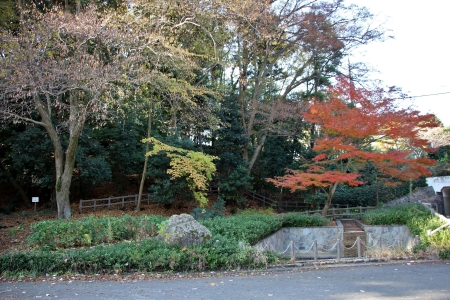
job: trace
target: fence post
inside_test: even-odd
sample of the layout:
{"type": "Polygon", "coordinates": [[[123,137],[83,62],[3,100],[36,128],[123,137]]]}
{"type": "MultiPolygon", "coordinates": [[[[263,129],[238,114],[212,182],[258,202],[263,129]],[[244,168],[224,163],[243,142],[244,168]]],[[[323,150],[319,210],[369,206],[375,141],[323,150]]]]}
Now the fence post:
{"type": "Polygon", "coordinates": [[[363,207],[359,206],[360,214],[360,219],[362,219],[362,208],[363,207]]]}
{"type": "Polygon", "coordinates": [[[381,251],[382,249],[382,243],[381,234],[378,239],[379,239],[379,245],[381,251]]]}
{"type": "Polygon", "coordinates": [[[135,205],[137,206],[138,199],[138,195],[135,195],[135,205]]]}
{"type": "Polygon", "coordinates": [[[84,200],[80,200],[79,207],[79,214],[81,214],[82,210],[82,201],[84,200]]]}
{"type": "Polygon", "coordinates": [[[124,208],[125,201],[125,197],[122,197],[122,208],[124,208]]]}
{"type": "Polygon", "coordinates": [[[361,241],[360,236],[357,236],[357,248],[358,258],[361,258],[361,241]]]}
{"type": "Polygon", "coordinates": [[[291,262],[293,263],[295,260],[294,243],[294,241],[292,240],[290,241],[291,255],[291,262]]]}
{"type": "Polygon", "coordinates": [[[341,258],[341,240],[339,239],[337,239],[337,261],[339,262],[341,258]]]}
{"type": "Polygon", "coordinates": [[[314,240],[313,248],[314,252],[314,261],[317,261],[318,259],[318,253],[317,240],[314,240]]]}
{"type": "Polygon", "coordinates": [[[415,245],[413,246],[418,245],[420,244],[420,239],[419,235],[416,235],[415,238],[415,245]]]}

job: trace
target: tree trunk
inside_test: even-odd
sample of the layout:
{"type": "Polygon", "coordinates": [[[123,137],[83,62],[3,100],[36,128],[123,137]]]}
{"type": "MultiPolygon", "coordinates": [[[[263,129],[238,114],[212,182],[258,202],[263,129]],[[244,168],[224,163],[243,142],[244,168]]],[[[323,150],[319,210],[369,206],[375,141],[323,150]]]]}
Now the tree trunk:
{"type": "Polygon", "coordinates": [[[71,177],[72,171],[69,176],[68,172],[64,172],[63,176],[59,177],[56,186],[56,199],[57,207],[58,219],[67,219],[71,217],[72,213],[70,205],[70,193],[71,177]]]}
{"type": "Polygon", "coordinates": [[[326,201],[322,211],[322,216],[325,217],[327,216],[327,213],[330,206],[331,206],[332,198],[333,195],[330,195],[330,193],[327,197],[327,201],[326,201]]]}
{"type": "Polygon", "coordinates": [[[69,129],[69,143],[65,155],[64,154],[60,138],[55,128],[51,118],[51,99],[50,95],[46,95],[46,104],[41,100],[39,95],[35,94],[34,99],[35,105],[42,119],[40,123],[46,130],[52,142],[54,149],[54,153],[56,177],[56,200],[58,211],[58,219],[67,219],[72,215],[69,196],[72,177],[78,144],[78,140],[86,118],[86,111],[79,109],[78,97],[83,96],[82,94],[69,95],[70,106],[69,129]]]}
{"type": "MultiPolygon", "coordinates": [[[[324,208],[322,211],[322,216],[326,217],[327,213],[332,201],[332,199],[337,188],[340,182],[338,181],[336,181],[330,188],[327,196],[327,200],[325,204],[324,208]]],[[[352,162],[352,158],[350,157],[347,162],[345,167],[344,168],[343,172],[346,173],[348,170],[352,162]]]]}
{"type": "MultiPolygon", "coordinates": [[[[143,190],[146,177],[147,168],[148,162],[148,157],[149,156],[145,155],[144,165],[142,174],[141,179],[139,191],[138,200],[137,204],[136,211],[140,211],[140,209],[142,197],[143,190]]],[[[148,123],[147,138],[151,138],[151,132],[152,112],[152,102],[150,105],[148,120],[148,123]]],[[[148,141],[146,144],[146,148],[145,153],[146,155],[149,151],[149,144],[148,141]]]]}
{"type": "Polygon", "coordinates": [[[250,173],[256,161],[256,160],[260,153],[267,137],[267,132],[264,132],[260,140],[258,142],[257,146],[254,151],[252,155],[252,157],[249,163],[248,169],[249,173],[250,173]]]}

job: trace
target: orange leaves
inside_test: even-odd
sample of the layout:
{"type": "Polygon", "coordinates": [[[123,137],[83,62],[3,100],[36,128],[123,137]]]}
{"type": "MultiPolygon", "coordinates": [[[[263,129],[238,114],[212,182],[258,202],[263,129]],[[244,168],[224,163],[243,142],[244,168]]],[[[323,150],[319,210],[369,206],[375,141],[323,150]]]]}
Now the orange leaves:
{"type": "Polygon", "coordinates": [[[434,115],[422,115],[417,111],[409,109],[399,109],[396,104],[395,100],[384,96],[384,91],[378,90],[373,92],[361,89],[356,89],[346,78],[340,77],[335,87],[330,87],[328,91],[331,97],[326,101],[314,101],[308,113],[302,115],[308,122],[320,125],[321,130],[324,136],[345,138],[348,142],[352,139],[359,143],[363,143],[379,137],[392,140],[407,139],[410,145],[416,147],[427,147],[426,141],[418,138],[418,131],[424,128],[434,127],[439,125],[434,115]]]}
{"type": "Polygon", "coordinates": [[[309,111],[303,115],[306,121],[317,125],[321,133],[321,137],[315,141],[314,151],[318,152],[317,156],[312,159],[313,163],[306,172],[296,171],[290,171],[284,176],[266,180],[278,186],[286,187],[294,191],[312,186],[324,188],[334,186],[327,191],[330,200],[338,183],[344,183],[350,186],[357,186],[365,183],[357,179],[359,174],[351,171],[354,164],[370,162],[376,167],[376,172],[384,175],[391,179],[406,181],[431,174],[428,167],[435,163],[432,159],[411,156],[418,149],[426,149],[428,146],[425,140],[419,138],[418,133],[424,128],[438,126],[436,119],[433,115],[420,115],[418,111],[407,109],[399,109],[393,99],[385,96],[384,90],[369,91],[355,88],[346,78],[339,78],[337,85],[328,89],[330,98],[325,101],[314,101],[311,105],[309,111]],[[379,144],[383,146],[380,150],[379,144]]]}
{"type": "Polygon", "coordinates": [[[274,179],[268,178],[267,181],[275,184],[276,186],[281,187],[289,188],[293,193],[297,190],[306,190],[309,186],[321,187],[325,188],[330,186],[336,183],[345,183],[351,186],[357,186],[365,183],[358,180],[359,174],[357,173],[348,173],[337,171],[325,171],[321,168],[310,168],[308,172],[290,171],[290,173],[281,177],[277,177],[274,179]]]}

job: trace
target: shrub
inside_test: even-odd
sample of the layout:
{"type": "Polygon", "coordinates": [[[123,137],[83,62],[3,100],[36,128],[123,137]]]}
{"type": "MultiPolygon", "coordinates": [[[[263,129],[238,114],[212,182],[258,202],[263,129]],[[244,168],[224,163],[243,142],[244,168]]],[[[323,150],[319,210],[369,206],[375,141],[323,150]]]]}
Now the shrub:
{"type": "Polygon", "coordinates": [[[103,243],[111,243],[126,240],[139,239],[150,236],[155,236],[157,233],[157,225],[165,219],[160,216],[146,215],[138,217],[132,217],[127,215],[121,218],[105,216],[101,217],[95,217],[91,216],[77,220],[62,220],[42,221],[31,226],[32,234],[28,237],[28,241],[32,247],[39,247],[47,250],[61,248],[65,248],[96,245],[103,243]]]}
{"type": "Polygon", "coordinates": [[[271,215],[237,215],[232,217],[222,218],[216,218],[212,220],[208,220],[202,221],[202,224],[208,228],[214,236],[217,234],[235,241],[240,241],[252,244],[281,228],[282,224],[280,220],[277,216],[271,215]]]}
{"type": "Polygon", "coordinates": [[[326,226],[330,224],[330,220],[318,214],[310,215],[301,214],[295,213],[286,213],[288,214],[281,215],[282,225],[284,227],[309,227],[322,226],[326,226]]]}
{"type": "Polygon", "coordinates": [[[133,243],[124,242],[112,245],[101,245],[86,249],[73,249],[61,251],[35,251],[10,253],[0,256],[0,273],[12,275],[24,273],[34,275],[49,273],[98,273],[102,274],[109,273],[124,273],[132,270],[147,271],[166,271],[171,270],[186,271],[190,270],[201,271],[205,269],[259,268],[264,267],[278,259],[278,255],[267,252],[260,252],[249,247],[239,248],[238,243],[231,243],[226,238],[218,236],[216,240],[210,241],[203,245],[181,248],[175,245],[167,245],[155,239],[148,239],[141,242],[133,243]]]}
{"type": "Polygon", "coordinates": [[[370,225],[391,225],[395,224],[400,225],[407,225],[413,235],[419,235],[421,243],[415,250],[425,250],[430,247],[439,250],[440,255],[445,256],[449,248],[450,250],[450,228],[445,228],[430,236],[428,234],[428,230],[434,230],[445,223],[437,217],[430,214],[430,212],[420,204],[404,204],[401,205],[373,210],[365,214],[362,220],[370,225]]]}
{"type": "Polygon", "coordinates": [[[270,207],[266,209],[256,209],[252,208],[240,210],[238,210],[237,214],[240,215],[249,215],[260,214],[275,215],[275,212],[273,208],[270,207]]]}
{"type": "Polygon", "coordinates": [[[212,209],[210,209],[199,207],[194,208],[191,214],[196,220],[204,220],[213,218],[221,216],[223,217],[225,212],[225,202],[222,197],[219,196],[215,203],[213,204],[212,209]]]}
{"type": "Polygon", "coordinates": [[[200,221],[213,233],[213,238],[200,245],[181,248],[175,245],[168,245],[153,238],[141,239],[145,236],[150,237],[157,234],[158,228],[166,227],[167,218],[157,216],[125,217],[120,218],[106,217],[89,217],[78,220],[60,221],[43,221],[32,226],[33,232],[28,241],[34,246],[33,250],[26,252],[12,252],[0,256],[0,274],[7,275],[29,274],[36,275],[48,273],[121,273],[133,270],[144,271],[167,271],[171,270],[186,271],[190,270],[201,271],[205,269],[233,269],[266,267],[279,259],[279,254],[267,251],[261,252],[249,246],[284,226],[320,226],[328,223],[322,216],[307,216],[293,213],[280,216],[264,214],[241,215],[230,217],[221,217],[200,221]],[[75,249],[61,249],[76,246],[85,246],[75,249]]]}

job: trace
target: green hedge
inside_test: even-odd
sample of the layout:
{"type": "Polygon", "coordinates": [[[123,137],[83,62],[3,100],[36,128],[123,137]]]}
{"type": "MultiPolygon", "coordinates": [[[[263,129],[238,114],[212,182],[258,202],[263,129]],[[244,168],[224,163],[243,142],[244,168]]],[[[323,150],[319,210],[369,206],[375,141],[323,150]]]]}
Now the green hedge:
{"type": "MultiPolygon", "coordinates": [[[[139,217],[126,216],[120,218],[104,216],[100,217],[88,217],[77,220],[62,220],[42,221],[31,226],[32,233],[27,240],[32,248],[39,248],[47,250],[53,250],[65,248],[92,246],[107,243],[115,243],[126,240],[137,240],[158,235],[158,225],[167,218],[159,216],[148,215],[139,217]]],[[[327,225],[330,221],[318,215],[306,215],[295,213],[289,213],[282,215],[268,215],[260,214],[240,215],[228,217],[217,217],[213,219],[204,220],[200,221],[212,232],[213,236],[217,234],[236,241],[241,241],[252,244],[283,227],[296,227],[319,226],[327,225]]]]}
{"type": "Polygon", "coordinates": [[[64,221],[60,220],[39,222],[31,227],[34,233],[28,238],[33,250],[8,253],[0,256],[0,273],[4,276],[23,274],[38,275],[48,273],[116,273],[133,271],[159,271],[180,270],[178,271],[215,269],[262,268],[279,260],[279,255],[269,251],[261,252],[249,246],[285,226],[316,226],[327,225],[330,221],[318,215],[308,216],[296,213],[280,215],[267,215],[259,214],[222,217],[200,221],[213,233],[213,238],[202,245],[183,247],[168,245],[153,238],[143,239],[142,237],[156,235],[159,224],[168,218],[152,216],[114,218],[110,217],[89,217],[78,220],[64,221]]]}
{"type": "Polygon", "coordinates": [[[185,271],[192,270],[199,271],[207,269],[261,268],[277,261],[279,255],[269,252],[260,252],[246,245],[240,249],[237,243],[232,243],[224,237],[217,236],[212,240],[200,246],[194,246],[182,248],[165,244],[155,239],[149,239],[138,242],[124,242],[112,245],[101,245],[90,248],[83,248],[52,251],[37,251],[9,253],[0,256],[0,273],[4,276],[9,276],[21,274],[39,275],[48,273],[52,274],[69,273],[91,273],[108,274],[135,271],[167,271],[172,270],[185,271]]]}
{"type": "Polygon", "coordinates": [[[428,235],[427,231],[436,229],[445,223],[437,217],[430,214],[430,212],[420,204],[404,204],[396,206],[374,210],[367,212],[362,219],[365,222],[370,225],[391,225],[395,224],[402,225],[407,225],[413,235],[418,235],[420,238],[420,244],[416,250],[425,250],[430,247],[438,250],[441,258],[448,258],[450,254],[450,228],[447,227],[431,236],[428,235]]]}
{"type": "Polygon", "coordinates": [[[120,218],[107,216],[97,217],[92,216],[76,220],[60,220],[42,221],[31,226],[32,233],[27,240],[32,247],[40,247],[48,250],[51,249],[78,247],[96,245],[104,243],[112,243],[125,240],[135,240],[140,238],[149,237],[157,235],[158,226],[165,218],[158,216],[148,215],[137,217],[127,215],[120,218]]]}

